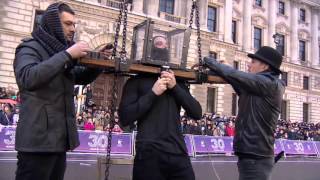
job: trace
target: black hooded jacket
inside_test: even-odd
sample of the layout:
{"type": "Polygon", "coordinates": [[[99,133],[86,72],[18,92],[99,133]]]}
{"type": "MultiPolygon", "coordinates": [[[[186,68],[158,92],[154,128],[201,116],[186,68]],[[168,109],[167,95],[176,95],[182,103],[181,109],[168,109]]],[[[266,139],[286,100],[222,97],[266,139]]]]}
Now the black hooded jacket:
{"type": "Polygon", "coordinates": [[[40,27],[32,33],[33,38],[24,39],[22,43],[17,47],[13,66],[21,97],[20,117],[18,125],[17,124],[15,147],[17,151],[28,152],[63,152],[76,148],[79,144],[78,136],[75,117],[75,106],[73,98],[74,84],[87,84],[93,81],[101,72],[96,70],[77,66],[73,66],[72,68],[66,69],[68,63],[73,61],[65,51],[68,47],[66,41],[61,40],[62,27],[59,16],[58,8],[61,3],[55,3],[50,5],[44,14],[40,27]]]}

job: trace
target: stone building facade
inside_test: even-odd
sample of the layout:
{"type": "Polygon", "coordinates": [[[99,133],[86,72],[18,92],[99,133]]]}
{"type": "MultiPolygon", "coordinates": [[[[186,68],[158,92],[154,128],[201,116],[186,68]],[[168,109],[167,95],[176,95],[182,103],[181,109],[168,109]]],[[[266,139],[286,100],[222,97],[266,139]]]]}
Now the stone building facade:
{"type": "MultiPolygon", "coordinates": [[[[213,56],[220,60],[224,60],[230,65],[246,72],[249,59],[246,53],[253,53],[258,47],[266,45],[276,47],[284,56],[284,62],[281,68],[285,73],[281,77],[286,81],[287,86],[284,98],[282,118],[297,121],[320,122],[320,73],[319,42],[320,2],[316,0],[199,0],[200,19],[203,56],[213,56]],[[273,35],[277,33],[280,43],[276,46],[273,35]]],[[[30,36],[38,16],[51,3],[56,0],[1,0],[0,8],[0,87],[12,86],[16,87],[12,64],[15,48],[22,38],[30,36]]],[[[105,44],[113,41],[117,17],[119,12],[119,2],[115,0],[65,0],[77,13],[77,26],[76,39],[88,42],[93,49],[98,49],[105,44]]],[[[152,18],[156,21],[178,27],[187,27],[189,22],[189,15],[191,11],[192,0],[133,0],[133,3],[129,6],[127,48],[129,53],[132,40],[133,27],[148,18],[152,18]]],[[[201,85],[192,85],[191,90],[192,94],[201,102],[204,112],[215,112],[226,115],[235,115],[237,111],[237,97],[229,85],[221,84],[203,84],[201,85]]],[[[94,97],[103,104],[107,103],[112,77],[103,74],[94,84],[94,97]]],[[[194,30],[191,37],[188,59],[189,66],[197,62],[196,34],[194,30]]]]}

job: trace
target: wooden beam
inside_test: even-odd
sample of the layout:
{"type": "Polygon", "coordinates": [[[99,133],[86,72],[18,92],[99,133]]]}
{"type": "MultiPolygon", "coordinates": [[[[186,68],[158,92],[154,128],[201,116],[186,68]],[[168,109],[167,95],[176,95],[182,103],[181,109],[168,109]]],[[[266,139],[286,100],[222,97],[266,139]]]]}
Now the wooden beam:
{"type": "MultiPolygon", "coordinates": [[[[83,58],[79,60],[79,63],[88,66],[95,67],[114,68],[115,66],[114,60],[104,60],[98,59],[100,60],[95,59],[83,58]]],[[[134,63],[130,65],[129,70],[130,73],[137,73],[141,72],[146,73],[151,73],[156,74],[160,73],[160,67],[155,66],[151,66],[135,63],[134,63]]],[[[188,80],[196,80],[196,72],[192,70],[188,70],[172,69],[177,77],[179,77],[188,80]]],[[[208,75],[208,83],[225,83],[225,81],[221,78],[217,76],[208,75]]]]}

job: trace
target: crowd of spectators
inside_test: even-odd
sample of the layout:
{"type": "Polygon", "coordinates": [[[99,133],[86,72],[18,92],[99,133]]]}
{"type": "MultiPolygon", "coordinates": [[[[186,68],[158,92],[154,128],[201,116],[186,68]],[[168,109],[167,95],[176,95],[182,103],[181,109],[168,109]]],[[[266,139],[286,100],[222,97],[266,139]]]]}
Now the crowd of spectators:
{"type": "Polygon", "coordinates": [[[18,123],[19,119],[19,105],[18,105],[20,100],[19,99],[19,94],[14,91],[12,87],[4,88],[5,87],[0,87],[0,125],[5,125],[3,126],[10,125],[15,125],[18,123]]]}
{"type": "MultiPolygon", "coordinates": [[[[235,132],[235,126],[236,116],[225,116],[213,113],[207,113],[199,120],[190,119],[186,116],[181,116],[181,132],[184,134],[204,135],[213,136],[234,136],[235,132]]],[[[85,93],[87,96],[84,104],[80,107],[81,111],[77,115],[76,119],[78,128],[80,130],[95,130],[106,131],[110,129],[111,112],[108,107],[96,106],[92,99],[92,93],[89,85],[85,93]]],[[[312,123],[298,122],[292,122],[280,119],[277,124],[275,135],[276,138],[279,138],[295,140],[303,140],[320,141],[320,123],[316,124],[312,123]]],[[[14,92],[11,88],[0,88],[0,125],[16,125],[19,120],[19,93],[14,92]]],[[[129,127],[121,127],[119,123],[119,118],[116,111],[114,115],[115,119],[115,124],[112,131],[116,133],[129,132],[136,130],[136,123],[129,127]]]]}
{"type": "MultiPolygon", "coordinates": [[[[188,117],[183,116],[181,120],[181,130],[184,134],[188,134],[216,136],[234,136],[235,132],[235,127],[234,125],[236,120],[236,116],[227,117],[229,116],[222,116],[218,114],[205,114],[201,120],[195,120],[186,118],[188,117]]],[[[280,119],[279,119],[276,126],[275,137],[279,139],[302,140],[320,141],[320,123],[314,124],[315,123],[296,122],[292,122],[280,119]]]]}

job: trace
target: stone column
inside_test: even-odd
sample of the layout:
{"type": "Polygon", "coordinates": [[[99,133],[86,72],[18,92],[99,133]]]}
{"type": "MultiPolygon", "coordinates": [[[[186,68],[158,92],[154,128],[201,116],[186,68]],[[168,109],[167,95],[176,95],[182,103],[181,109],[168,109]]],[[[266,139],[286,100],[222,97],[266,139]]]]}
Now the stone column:
{"type": "Polygon", "coordinates": [[[224,9],[224,41],[229,43],[233,43],[232,38],[232,10],[233,12],[232,0],[225,0],[224,9]]]}
{"type": "Polygon", "coordinates": [[[275,42],[274,44],[274,40],[272,36],[276,33],[275,28],[276,28],[275,23],[276,19],[277,9],[276,2],[279,2],[275,0],[269,0],[268,3],[269,1],[269,6],[268,17],[269,21],[268,32],[268,45],[272,47],[276,47],[275,42]]]}
{"type": "Polygon", "coordinates": [[[142,0],[133,0],[133,11],[137,13],[143,13],[143,7],[144,1],[142,0]]]}
{"type": "Polygon", "coordinates": [[[251,51],[252,43],[252,23],[251,19],[252,11],[252,0],[244,0],[243,5],[243,50],[246,51],[251,51]]]}
{"type": "Polygon", "coordinates": [[[150,16],[158,17],[159,9],[159,0],[148,0],[147,7],[147,14],[150,16]]]}
{"type": "Polygon", "coordinates": [[[199,3],[199,10],[200,24],[200,28],[203,29],[207,29],[207,25],[208,13],[208,0],[202,0],[198,1],[199,3]]]}
{"type": "Polygon", "coordinates": [[[312,32],[311,44],[312,44],[311,52],[312,64],[314,66],[318,66],[319,64],[319,40],[318,42],[319,36],[319,28],[318,30],[319,22],[319,9],[317,8],[313,8],[312,11],[312,18],[311,23],[312,29],[311,33],[312,32]]]}
{"type": "Polygon", "coordinates": [[[290,24],[291,28],[290,40],[291,48],[290,46],[291,52],[290,50],[291,58],[291,62],[294,63],[298,63],[298,54],[299,50],[298,43],[298,10],[297,5],[295,1],[290,1],[291,3],[291,20],[290,24]]]}

